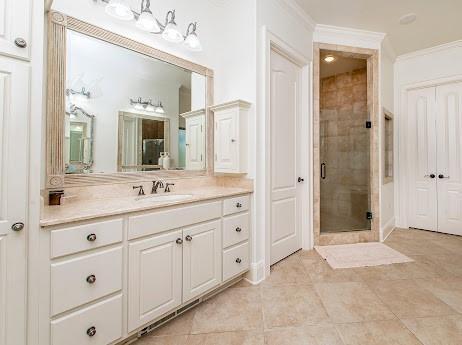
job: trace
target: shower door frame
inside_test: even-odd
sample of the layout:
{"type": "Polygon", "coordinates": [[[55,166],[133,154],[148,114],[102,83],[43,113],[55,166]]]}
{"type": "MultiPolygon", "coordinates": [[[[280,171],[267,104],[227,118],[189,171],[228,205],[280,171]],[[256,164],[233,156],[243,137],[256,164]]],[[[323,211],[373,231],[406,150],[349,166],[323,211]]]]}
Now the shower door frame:
{"type": "Polygon", "coordinates": [[[380,240],[380,204],[379,200],[380,176],[379,140],[380,136],[379,81],[378,50],[322,43],[313,43],[313,50],[313,151],[313,223],[314,241],[315,245],[345,244],[365,242],[376,242],[380,240]],[[321,216],[320,161],[320,54],[321,50],[326,50],[335,51],[349,57],[367,59],[367,100],[368,110],[372,124],[370,142],[370,176],[371,210],[373,217],[371,221],[371,230],[349,231],[334,233],[321,233],[321,216]]]}

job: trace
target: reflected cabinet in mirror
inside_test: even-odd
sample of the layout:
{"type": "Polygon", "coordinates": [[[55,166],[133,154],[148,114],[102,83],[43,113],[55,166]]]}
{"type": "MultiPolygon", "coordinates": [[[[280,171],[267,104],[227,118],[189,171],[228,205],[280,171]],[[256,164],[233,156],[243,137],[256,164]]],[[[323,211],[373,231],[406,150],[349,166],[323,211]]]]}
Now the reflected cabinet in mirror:
{"type": "Polygon", "coordinates": [[[207,154],[212,141],[208,108],[212,101],[213,72],[207,68],[157,50],[153,48],[54,11],[50,14],[49,43],[48,104],[47,131],[48,147],[47,182],[49,188],[83,184],[104,183],[106,178],[111,181],[141,178],[141,174],[155,174],[167,177],[206,174],[213,162],[207,154]]]}

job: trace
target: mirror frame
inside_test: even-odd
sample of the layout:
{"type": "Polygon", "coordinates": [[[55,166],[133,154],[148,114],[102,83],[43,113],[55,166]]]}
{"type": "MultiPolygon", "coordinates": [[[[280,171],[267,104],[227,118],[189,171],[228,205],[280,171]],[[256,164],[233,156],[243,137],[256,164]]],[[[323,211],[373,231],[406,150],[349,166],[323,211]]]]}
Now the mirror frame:
{"type": "Polygon", "coordinates": [[[59,12],[51,11],[48,18],[48,59],[46,134],[47,141],[46,146],[46,188],[51,189],[80,186],[142,181],[157,178],[169,178],[190,177],[212,175],[213,171],[213,114],[208,108],[213,105],[213,95],[214,75],[213,70],[201,65],[189,61],[93,25],[59,12]],[[149,172],[128,172],[73,174],[65,174],[64,155],[64,126],[66,75],[66,52],[67,30],[71,30],[139,53],[177,66],[191,71],[206,77],[206,107],[207,111],[206,118],[206,169],[202,171],[173,170],[149,172]]]}

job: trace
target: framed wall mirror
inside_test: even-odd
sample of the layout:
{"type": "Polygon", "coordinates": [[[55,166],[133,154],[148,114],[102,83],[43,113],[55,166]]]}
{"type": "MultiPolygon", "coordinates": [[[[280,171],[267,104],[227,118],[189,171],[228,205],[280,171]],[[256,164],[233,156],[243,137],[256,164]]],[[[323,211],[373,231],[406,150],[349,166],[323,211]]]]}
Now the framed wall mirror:
{"type": "Polygon", "coordinates": [[[209,128],[211,114],[207,109],[212,104],[213,90],[213,72],[209,69],[60,13],[51,12],[49,21],[47,139],[47,187],[52,188],[145,179],[155,176],[170,177],[205,175],[213,171],[213,161],[207,152],[213,152],[213,128],[209,128]]]}

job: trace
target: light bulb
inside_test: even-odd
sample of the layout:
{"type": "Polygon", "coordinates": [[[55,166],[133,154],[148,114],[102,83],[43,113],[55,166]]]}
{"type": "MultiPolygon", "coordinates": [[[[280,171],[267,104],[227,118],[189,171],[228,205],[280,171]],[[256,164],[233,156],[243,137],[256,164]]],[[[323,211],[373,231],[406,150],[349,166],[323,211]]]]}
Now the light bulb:
{"type": "Polygon", "coordinates": [[[107,14],[118,19],[128,21],[132,20],[134,17],[134,15],[131,9],[126,0],[110,0],[110,2],[106,5],[105,10],[107,14]]]}
{"type": "Polygon", "coordinates": [[[184,43],[187,48],[193,51],[202,51],[202,46],[198,37],[196,33],[194,32],[188,35],[184,43]]]}
{"type": "Polygon", "coordinates": [[[139,29],[150,32],[157,32],[161,31],[161,30],[155,19],[152,14],[148,11],[143,11],[140,15],[136,23],[136,25],[139,29]]]}
{"type": "Polygon", "coordinates": [[[175,43],[181,43],[184,39],[183,35],[178,31],[177,25],[173,22],[169,22],[171,23],[168,23],[164,30],[162,34],[162,37],[167,41],[175,43]]]}

